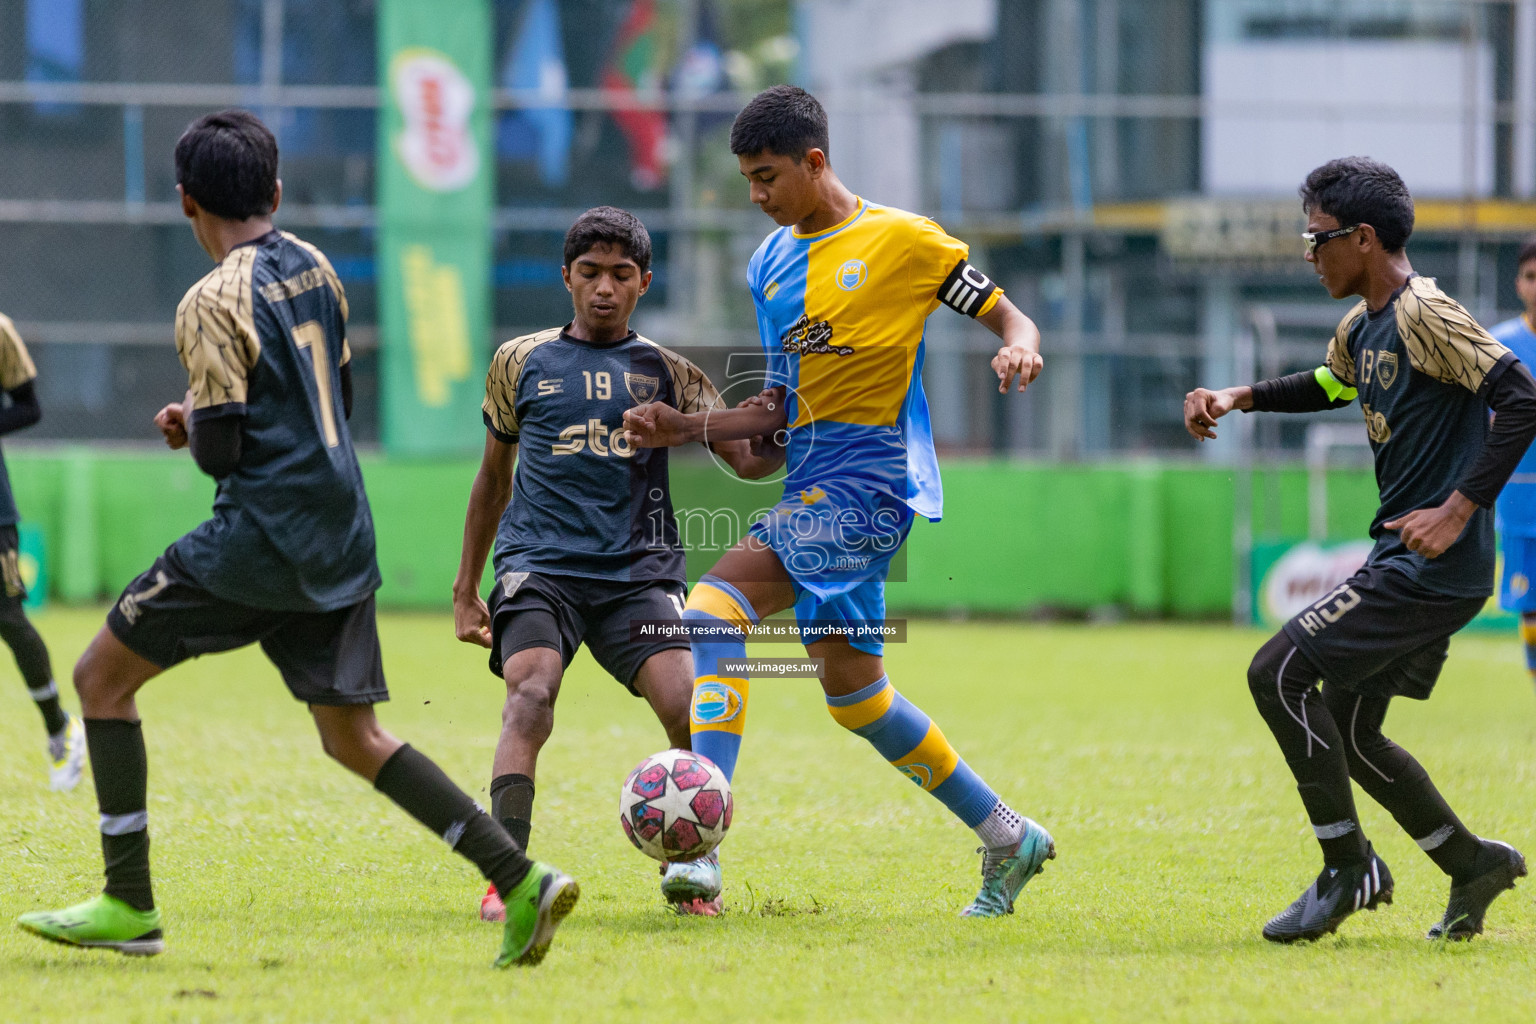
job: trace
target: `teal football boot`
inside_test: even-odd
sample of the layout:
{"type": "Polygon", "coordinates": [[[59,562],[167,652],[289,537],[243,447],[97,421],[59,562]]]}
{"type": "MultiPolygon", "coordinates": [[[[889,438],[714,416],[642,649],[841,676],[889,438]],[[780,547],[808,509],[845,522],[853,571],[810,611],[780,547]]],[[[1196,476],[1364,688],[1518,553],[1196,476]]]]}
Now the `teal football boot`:
{"type": "Polygon", "coordinates": [[[1015,899],[1028,881],[1041,872],[1045,861],[1056,857],[1056,848],[1051,836],[1041,825],[1025,817],[1023,834],[1015,848],[979,849],[983,856],[981,889],[973,901],[960,913],[963,917],[997,917],[1013,913],[1015,899]]]}

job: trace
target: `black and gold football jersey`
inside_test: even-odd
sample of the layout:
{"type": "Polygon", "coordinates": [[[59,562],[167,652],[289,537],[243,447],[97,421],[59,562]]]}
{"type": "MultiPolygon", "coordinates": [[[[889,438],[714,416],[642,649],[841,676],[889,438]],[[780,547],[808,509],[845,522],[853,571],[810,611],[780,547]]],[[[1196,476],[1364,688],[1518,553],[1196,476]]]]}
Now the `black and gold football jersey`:
{"type": "Polygon", "coordinates": [[[379,587],[373,523],[343,410],[340,369],[351,358],[346,336],[347,304],[343,288],[329,261],[317,248],[286,232],[274,231],[230,251],[222,262],[188,291],[177,310],[175,343],[189,379],[192,426],[218,417],[241,417],[241,456],[232,474],[220,480],[212,518],[173,544],[170,551],[195,581],[219,597],[252,607],[301,611],[325,611],[358,603],[379,587]]]}
{"type": "Polygon", "coordinates": [[[623,437],[622,414],[635,405],[659,400],[688,413],[715,408],[721,399],[706,375],[689,360],[633,333],[608,345],[574,339],[562,329],[551,329],[505,342],[494,355],[488,372],[483,414],[487,427],[499,440],[520,445],[513,497],[500,522],[493,561],[498,579],[509,572],[544,572],[620,581],[687,578],[671,502],[668,479],[668,449],[632,448],[623,437]]]}

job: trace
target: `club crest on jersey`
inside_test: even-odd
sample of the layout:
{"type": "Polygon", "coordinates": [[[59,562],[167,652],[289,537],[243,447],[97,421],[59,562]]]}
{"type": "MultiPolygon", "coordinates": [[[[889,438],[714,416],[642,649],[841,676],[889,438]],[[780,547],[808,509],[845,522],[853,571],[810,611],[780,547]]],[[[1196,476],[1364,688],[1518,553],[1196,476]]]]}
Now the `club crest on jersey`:
{"type": "Polygon", "coordinates": [[[1396,353],[1383,351],[1378,353],[1376,361],[1375,372],[1381,386],[1385,391],[1390,388],[1397,378],[1398,374],[1398,358],[1396,353]]]}
{"type": "Polygon", "coordinates": [[[696,687],[693,696],[691,710],[691,719],[694,723],[707,725],[724,723],[734,720],[742,711],[742,701],[739,693],[732,688],[722,683],[705,683],[696,687]]]}
{"type": "Polygon", "coordinates": [[[899,771],[921,787],[925,789],[929,788],[932,782],[932,769],[927,765],[920,763],[911,763],[897,766],[899,771]]]}
{"type": "Polygon", "coordinates": [[[838,287],[845,291],[853,291],[859,288],[866,281],[868,274],[867,265],[860,259],[851,259],[846,261],[838,268],[835,279],[838,287]]]}
{"type": "Polygon", "coordinates": [[[632,399],[638,404],[645,404],[654,400],[659,392],[660,378],[626,372],[624,376],[627,389],[632,399]]]}

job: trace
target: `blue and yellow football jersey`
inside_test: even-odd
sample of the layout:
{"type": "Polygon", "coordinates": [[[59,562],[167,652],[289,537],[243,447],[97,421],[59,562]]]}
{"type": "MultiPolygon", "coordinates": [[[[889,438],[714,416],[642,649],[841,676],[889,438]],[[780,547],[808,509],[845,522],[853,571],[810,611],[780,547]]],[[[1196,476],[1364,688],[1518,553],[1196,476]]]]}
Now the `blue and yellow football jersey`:
{"type": "Polygon", "coordinates": [[[925,321],[943,299],[977,317],[995,305],[1000,289],[969,295],[970,286],[955,273],[965,262],[969,248],[927,218],[860,200],[852,216],[828,230],[804,236],[785,226],[768,237],[751,259],[748,276],[768,365],[768,384],[788,388],[789,437],[786,491],[811,490],[832,477],[858,477],[935,521],[942,515],[942,492],[927,405],[921,382],[925,321]]]}
{"type": "Polygon", "coordinates": [[[1001,289],[968,266],[968,248],[927,218],[860,200],[849,219],[825,231],[803,236],[786,226],[768,237],[750,262],[749,279],[768,363],[767,384],[787,388],[788,438],[784,497],[751,528],[754,535],[772,547],[796,585],[795,615],[805,637],[830,637],[837,628],[856,649],[879,655],[885,611],[884,581],[917,513],[937,521],[942,514],[942,489],[921,376],[926,319],[942,302],[967,315],[982,316],[996,304],[1001,289]]]}
{"type": "MultiPolygon", "coordinates": [[[[1498,499],[1497,510],[1500,532],[1507,536],[1536,537],[1536,444],[1526,453],[1498,499]]],[[[1490,334],[1518,357],[1528,367],[1536,368],[1536,333],[1523,315],[1500,323],[1491,329],[1490,334]]]]}
{"type": "Polygon", "coordinates": [[[220,598],[251,607],[287,611],[325,611],[357,604],[379,587],[373,522],[344,413],[339,370],[350,358],[345,332],[347,304],[339,279],[321,250],[285,232],[275,231],[232,249],[217,267],[187,292],[176,313],[177,352],[188,373],[192,426],[215,418],[241,416],[241,456],[233,473],[219,481],[212,518],[174,543],[166,553],[199,585],[220,598]]]}

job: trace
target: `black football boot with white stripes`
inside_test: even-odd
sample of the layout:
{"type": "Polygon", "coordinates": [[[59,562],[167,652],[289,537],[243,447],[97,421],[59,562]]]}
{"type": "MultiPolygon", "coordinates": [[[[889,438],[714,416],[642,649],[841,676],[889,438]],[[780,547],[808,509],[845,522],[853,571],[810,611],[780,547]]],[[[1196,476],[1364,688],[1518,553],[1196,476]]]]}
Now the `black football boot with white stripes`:
{"type": "Polygon", "coordinates": [[[1270,920],[1263,928],[1263,936],[1270,942],[1284,943],[1316,939],[1334,932],[1347,917],[1359,910],[1374,910],[1382,903],[1391,904],[1393,894],[1393,879],[1385,862],[1368,846],[1366,860],[1358,864],[1325,868],[1307,890],[1283,912],[1270,920]]]}
{"type": "Polygon", "coordinates": [[[1515,879],[1528,874],[1524,856],[1509,844],[1494,840],[1480,840],[1481,845],[1474,876],[1461,882],[1453,881],[1447,908],[1443,919],[1430,928],[1427,935],[1428,939],[1468,940],[1483,931],[1483,921],[1488,907],[1498,895],[1515,887],[1515,879]]]}

